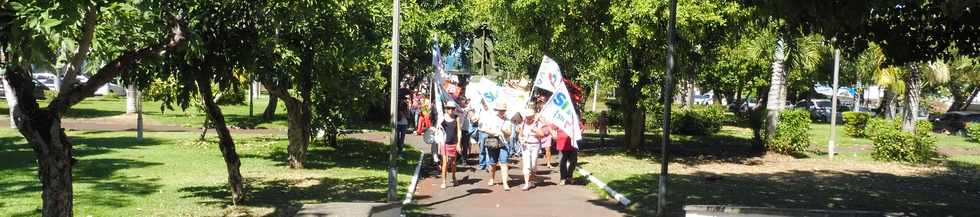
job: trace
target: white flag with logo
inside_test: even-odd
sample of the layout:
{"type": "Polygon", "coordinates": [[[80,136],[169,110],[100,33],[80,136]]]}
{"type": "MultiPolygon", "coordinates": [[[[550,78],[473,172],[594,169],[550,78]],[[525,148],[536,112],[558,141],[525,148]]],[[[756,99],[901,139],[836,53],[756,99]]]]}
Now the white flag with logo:
{"type": "MultiPolygon", "coordinates": [[[[567,134],[575,141],[583,139],[579,121],[573,102],[564,82],[558,65],[546,55],[543,59],[539,73],[535,81],[535,87],[547,90],[552,87],[552,97],[545,102],[540,115],[548,122],[556,126],[567,134]]],[[[575,142],[572,144],[577,146],[575,142]]]]}

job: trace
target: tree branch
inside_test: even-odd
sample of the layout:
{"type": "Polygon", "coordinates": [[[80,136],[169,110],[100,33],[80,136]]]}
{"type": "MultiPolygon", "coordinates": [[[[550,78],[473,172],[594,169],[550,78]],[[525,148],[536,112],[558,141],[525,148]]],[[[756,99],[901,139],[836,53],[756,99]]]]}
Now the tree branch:
{"type": "MultiPolygon", "coordinates": [[[[63,73],[64,77],[61,84],[60,90],[66,90],[74,85],[77,81],[76,76],[81,72],[81,66],[88,55],[90,51],[92,42],[94,37],[95,28],[97,24],[99,5],[93,5],[88,8],[85,14],[82,30],[83,29],[81,40],[80,39],[78,49],[63,73]]],[[[65,94],[68,92],[60,92],[59,95],[65,94]]]]}
{"type": "Polygon", "coordinates": [[[182,47],[185,43],[188,35],[184,22],[171,18],[172,27],[170,36],[168,41],[158,44],[127,52],[114,59],[100,69],[84,84],[61,90],[65,93],[52,100],[48,107],[49,110],[58,114],[62,114],[73,105],[94,94],[95,91],[107,83],[112,79],[130,70],[133,65],[138,64],[145,59],[156,55],[160,55],[167,51],[173,50],[182,47]]]}

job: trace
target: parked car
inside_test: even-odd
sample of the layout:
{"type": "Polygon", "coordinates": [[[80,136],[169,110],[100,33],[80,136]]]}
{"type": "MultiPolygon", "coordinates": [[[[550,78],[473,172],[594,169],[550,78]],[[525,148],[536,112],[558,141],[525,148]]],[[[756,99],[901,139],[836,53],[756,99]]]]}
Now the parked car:
{"type": "MultiPolygon", "coordinates": [[[[806,109],[811,113],[811,119],[815,122],[822,122],[827,123],[831,122],[832,104],[831,100],[823,99],[817,99],[815,100],[806,100],[798,102],[794,107],[795,108],[806,109]]],[[[839,102],[838,104],[836,116],[837,123],[843,123],[842,115],[843,111],[850,111],[850,108],[842,106],[841,107],[839,102]]]]}
{"type": "Polygon", "coordinates": [[[711,96],[707,95],[697,95],[694,97],[695,103],[695,104],[700,105],[706,105],[711,104],[711,96]]]}
{"type": "Polygon", "coordinates": [[[94,95],[101,96],[102,96],[106,95],[110,93],[118,95],[125,95],[127,90],[123,87],[112,83],[107,83],[107,84],[101,87],[95,91],[94,95]]]}
{"type": "Polygon", "coordinates": [[[933,124],[933,130],[939,132],[955,134],[965,134],[965,129],[967,124],[980,124],[980,113],[974,112],[955,111],[945,113],[936,118],[931,120],[933,124]]]}
{"type": "MultiPolygon", "coordinates": [[[[43,85],[40,81],[36,80],[33,81],[35,86],[33,93],[34,97],[38,99],[45,99],[44,91],[49,89],[43,85]]],[[[0,85],[0,98],[6,98],[5,90],[3,85],[0,85]]],[[[4,79],[1,76],[0,79],[4,79]]]]}

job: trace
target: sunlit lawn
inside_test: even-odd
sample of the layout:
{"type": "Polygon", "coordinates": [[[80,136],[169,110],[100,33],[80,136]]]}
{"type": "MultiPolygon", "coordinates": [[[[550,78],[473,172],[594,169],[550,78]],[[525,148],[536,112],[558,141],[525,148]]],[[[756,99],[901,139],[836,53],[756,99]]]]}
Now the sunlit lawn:
{"type": "MultiPolygon", "coordinates": [[[[317,144],[311,145],[307,169],[293,170],[285,166],[286,139],[281,135],[235,135],[238,152],[242,157],[241,170],[247,181],[248,197],[243,205],[229,209],[229,194],[226,190],[227,172],[213,136],[206,142],[196,142],[197,133],[147,133],[145,141],[135,142],[130,133],[69,131],[79,160],[74,170],[74,216],[220,216],[232,213],[260,216],[290,216],[304,203],[317,203],[335,201],[384,201],[386,186],[387,145],[351,139],[341,139],[341,146],[336,148],[317,144]]],[[[32,150],[15,131],[3,127],[0,131],[0,204],[0,216],[36,216],[41,203],[39,182],[32,150]]],[[[399,170],[399,195],[403,195],[410,179],[419,153],[413,149],[405,154],[399,170]]]]}
{"type": "MultiPolygon", "coordinates": [[[[672,212],[679,213],[684,205],[705,204],[820,209],[840,209],[916,213],[920,216],[976,216],[980,214],[980,177],[980,155],[957,155],[949,156],[932,165],[911,165],[899,163],[874,161],[870,157],[871,143],[869,139],[851,138],[844,133],[843,127],[838,128],[837,150],[844,153],[831,161],[825,154],[829,133],[829,124],[813,124],[811,131],[814,152],[798,158],[787,156],[762,156],[746,151],[751,145],[751,129],[726,127],[717,135],[704,137],[672,136],[669,205],[672,212]]],[[[652,214],[656,210],[659,167],[658,151],[642,154],[630,154],[616,148],[579,154],[583,166],[614,189],[624,194],[634,202],[630,207],[631,212],[640,215],[652,214]]],[[[967,142],[963,137],[935,134],[939,148],[978,148],[980,144],[967,142]]],[[[647,145],[659,147],[659,136],[648,136],[647,145]]],[[[590,184],[591,188],[603,195],[602,189],[590,184]]]]}
{"type": "MultiPolygon", "coordinates": [[[[202,109],[192,106],[183,111],[179,106],[174,105],[172,110],[161,110],[162,103],[158,101],[147,101],[143,103],[144,115],[148,121],[153,121],[164,124],[174,124],[186,127],[198,128],[202,126],[204,121],[205,116],[202,109]]],[[[125,114],[126,110],[126,101],[125,97],[114,98],[110,97],[95,96],[82,101],[76,105],[66,114],[66,118],[98,118],[125,114]]],[[[235,105],[225,105],[221,106],[224,115],[231,126],[238,122],[250,118],[248,101],[246,100],[245,104],[235,105]]],[[[262,128],[283,128],[287,127],[285,107],[280,100],[275,117],[271,120],[265,120],[257,127],[262,128]]],[[[268,103],[268,95],[260,95],[259,98],[253,101],[253,115],[255,120],[258,120],[268,103]]],[[[8,104],[4,101],[0,101],[0,111],[6,111],[8,104]]],[[[45,106],[49,101],[42,101],[40,106],[45,106]]],[[[7,112],[3,112],[0,116],[6,116],[7,112]]]]}

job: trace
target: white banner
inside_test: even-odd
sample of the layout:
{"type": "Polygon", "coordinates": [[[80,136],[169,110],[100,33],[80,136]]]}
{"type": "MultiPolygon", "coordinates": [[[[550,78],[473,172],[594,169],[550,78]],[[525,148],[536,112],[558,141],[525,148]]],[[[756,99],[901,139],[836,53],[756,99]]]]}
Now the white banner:
{"type": "MultiPolygon", "coordinates": [[[[543,59],[539,73],[535,81],[535,86],[542,89],[552,88],[553,89],[551,98],[546,101],[540,116],[566,133],[575,141],[582,139],[579,117],[575,111],[573,102],[564,82],[558,65],[546,55],[543,59]]],[[[573,142],[573,145],[577,147],[577,143],[573,142]]]]}

